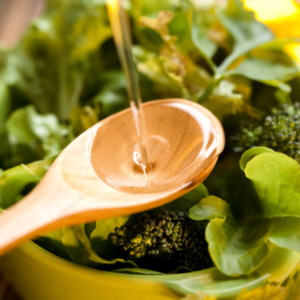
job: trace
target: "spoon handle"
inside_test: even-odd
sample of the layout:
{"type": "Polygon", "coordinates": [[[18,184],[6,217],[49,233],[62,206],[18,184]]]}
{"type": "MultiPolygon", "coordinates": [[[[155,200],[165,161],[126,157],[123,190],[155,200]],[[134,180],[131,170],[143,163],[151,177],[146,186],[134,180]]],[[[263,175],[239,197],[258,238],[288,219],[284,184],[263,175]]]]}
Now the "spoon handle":
{"type": "Polygon", "coordinates": [[[68,211],[68,207],[74,203],[74,198],[70,197],[66,197],[65,193],[61,191],[59,195],[59,189],[55,187],[52,189],[48,189],[46,193],[42,187],[44,182],[41,182],[32,192],[21,201],[2,213],[0,215],[0,256],[4,254],[11,249],[30,239],[35,237],[45,232],[50,231],[69,224],[71,220],[65,217],[65,211],[68,211]]]}

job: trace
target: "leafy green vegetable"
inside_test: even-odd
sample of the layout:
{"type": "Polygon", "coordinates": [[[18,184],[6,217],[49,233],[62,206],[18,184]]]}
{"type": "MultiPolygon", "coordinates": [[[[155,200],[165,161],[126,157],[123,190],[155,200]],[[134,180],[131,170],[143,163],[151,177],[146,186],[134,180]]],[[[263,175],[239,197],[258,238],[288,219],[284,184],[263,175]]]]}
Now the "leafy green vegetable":
{"type": "Polygon", "coordinates": [[[223,200],[214,196],[210,196],[206,198],[204,198],[196,205],[190,208],[189,212],[189,216],[191,219],[199,221],[204,220],[212,220],[216,218],[224,218],[227,216],[231,216],[231,213],[229,205],[223,200]]]}
{"type": "Polygon", "coordinates": [[[5,125],[5,122],[7,118],[10,111],[10,104],[11,106],[10,99],[10,93],[8,87],[5,85],[0,83],[0,108],[1,106],[0,115],[0,137],[2,133],[3,133],[5,125]]]}
{"type": "MultiPolygon", "coordinates": [[[[217,46],[212,40],[207,37],[209,28],[205,22],[197,22],[197,17],[196,13],[194,13],[192,26],[191,29],[191,36],[193,43],[195,46],[212,70],[214,74],[215,73],[217,72],[217,67],[213,61],[212,58],[213,56],[216,52],[218,47],[217,46]]],[[[203,14],[201,18],[204,18],[203,14]]]]}
{"type": "Polygon", "coordinates": [[[268,80],[281,82],[285,82],[290,80],[299,74],[299,70],[294,63],[290,65],[278,62],[275,64],[270,60],[255,58],[250,58],[245,60],[235,69],[231,71],[227,72],[227,74],[232,74],[241,75],[250,79],[268,83],[268,80]]]}
{"type": "Polygon", "coordinates": [[[79,135],[89,128],[96,124],[99,120],[99,108],[97,105],[95,109],[89,106],[79,107],[81,106],[75,106],[72,111],[70,117],[70,121],[72,125],[75,136],[79,135]]]}
{"type": "Polygon", "coordinates": [[[272,217],[299,216],[300,206],[300,196],[299,191],[300,173],[299,166],[296,161],[280,153],[261,153],[248,162],[244,171],[247,177],[251,180],[263,206],[265,217],[273,218],[272,217]]]}
{"type": "Polygon", "coordinates": [[[2,161],[6,158],[8,149],[7,146],[7,138],[5,130],[5,124],[11,108],[11,97],[10,92],[7,86],[4,84],[0,82],[0,134],[0,146],[1,144],[0,151],[0,166],[3,164],[2,161]]]}
{"type": "Polygon", "coordinates": [[[164,43],[160,51],[160,58],[162,62],[162,68],[173,82],[173,84],[178,86],[181,90],[183,95],[187,98],[196,99],[207,85],[210,80],[210,76],[205,69],[198,66],[185,54],[177,48],[176,43],[177,37],[169,34],[168,26],[174,15],[171,11],[163,11],[158,13],[158,17],[154,19],[153,18],[143,17],[140,20],[141,24],[150,28],[158,33],[164,42],[164,43]]]}
{"type": "Polygon", "coordinates": [[[240,125],[239,131],[230,139],[233,141],[233,151],[240,152],[256,146],[265,146],[288,155],[300,163],[300,146],[299,142],[300,136],[300,104],[297,102],[293,104],[284,104],[280,109],[272,108],[272,113],[260,121],[253,119],[244,120],[240,125]]]}
{"type": "Polygon", "coordinates": [[[6,122],[6,131],[8,142],[8,148],[12,158],[5,163],[10,165],[22,162],[27,162],[33,157],[40,159],[48,158],[56,156],[73,140],[73,135],[70,127],[59,123],[58,118],[53,114],[40,115],[32,104],[23,108],[15,110],[10,116],[6,122]]]}
{"type": "Polygon", "coordinates": [[[220,66],[219,68],[221,72],[226,70],[236,59],[242,56],[261,45],[271,41],[274,39],[273,33],[263,24],[257,21],[254,16],[254,12],[246,11],[243,6],[243,2],[239,0],[231,0],[228,2],[228,6],[226,10],[219,10],[218,12],[219,18],[224,27],[230,32],[233,37],[235,42],[234,46],[233,51],[220,66]]]}
{"type": "Polygon", "coordinates": [[[53,161],[53,159],[46,159],[48,160],[34,162],[28,165],[20,165],[5,171],[1,173],[0,180],[0,208],[5,209],[12,205],[18,201],[32,188],[39,182],[46,172],[53,161]],[[27,187],[29,190],[26,190],[27,187]]]}
{"type": "Polygon", "coordinates": [[[140,267],[150,267],[158,271],[166,272],[182,266],[191,270],[199,270],[209,268],[212,264],[207,249],[204,236],[205,228],[205,223],[191,220],[188,216],[187,212],[183,212],[172,210],[161,210],[157,209],[141,214],[121,227],[117,227],[114,234],[111,237],[111,241],[114,246],[123,250],[123,257],[128,257],[138,263],[140,267]]]}
{"type": "Polygon", "coordinates": [[[206,219],[211,220],[206,229],[206,238],[209,244],[209,252],[216,266],[224,273],[231,276],[236,276],[249,273],[256,269],[265,259],[269,252],[269,242],[283,248],[300,251],[300,235],[299,231],[300,209],[300,197],[299,192],[300,172],[298,164],[296,161],[283,154],[275,152],[263,147],[251,149],[244,154],[240,162],[241,167],[244,171],[246,177],[250,179],[257,194],[261,205],[262,211],[255,211],[245,219],[240,221],[236,221],[231,214],[228,205],[218,198],[212,196],[202,199],[199,204],[193,206],[190,210],[190,217],[197,220],[201,220],[206,219]]]}
{"type": "Polygon", "coordinates": [[[266,241],[266,234],[268,231],[270,221],[266,219],[250,222],[246,225],[242,226],[234,221],[232,218],[226,218],[225,220],[217,219],[212,220],[208,225],[206,233],[206,237],[209,244],[209,252],[216,266],[224,273],[231,276],[236,276],[250,273],[260,265],[267,256],[269,250],[266,241]]]}
{"type": "Polygon", "coordinates": [[[99,82],[102,86],[101,90],[98,94],[94,96],[93,101],[101,105],[101,116],[106,117],[116,112],[128,107],[129,103],[127,96],[126,85],[126,81],[123,72],[116,70],[112,71],[108,71],[98,76],[99,82]]]}
{"type": "Polygon", "coordinates": [[[159,272],[145,269],[139,268],[126,268],[122,269],[118,269],[112,270],[113,272],[120,273],[130,274],[139,275],[163,275],[164,273],[159,272]]]}
{"type": "Polygon", "coordinates": [[[106,260],[102,258],[95,252],[87,235],[84,228],[84,224],[80,225],[74,226],[60,229],[46,234],[40,238],[35,242],[46,248],[51,249],[55,253],[59,253],[63,257],[75,263],[86,266],[93,267],[98,267],[102,265],[109,265],[114,264],[117,262],[130,264],[133,267],[138,267],[133,262],[129,261],[125,261],[122,259],[106,260]]]}
{"type": "Polygon", "coordinates": [[[254,147],[247,151],[241,156],[240,163],[240,168],[244,171],[247,164],[252,158],[261,153],[268,152],[273,153],[274,151],[266,147],[254,147]]]}
{"type": "Polygon", "coordinates": [[[119,217],[96,221],[94,230],[91,233],[89,237],[91,241],[91,245],[100,256],[111,258],[118,254],[115,248],[111,242],[111,236],[115,229],[115,228],[123,226],[128,220],[130,216],[123,216],[119,217]]]}
{"type": "Polygon", "coordinates": [[[289,249],[294,250],[300,252],[300,230],[299,232],[300,218],[298,217],[286,217],[282,218],[274,218],[271,226],[270,231],[268,238],[270,242],[280,247],[289,249]]]}
{"type": "Polygon", "coordinates": [[[223,116],[230,114],[235,114],[239,111],[244,111],[244,105],[243,94],[235,92],[236,90],[236,85],[228,80],[221,80],[216,88],[215,86],[213,93],[211,95],[203,105],[211,111],[221,120],[223,119],[223,116]]]}
{"type": "Polygon", "coordinates": [[[86,75],[90,67],[91,61],[91,57],[102,43],[106,41],[111,35],[111,31],[107,20],[104,3],[101,1],[57,1],[53,0],[48,2],[48,8],[44,16],[34,21],[18,47],[10,55],[12,56],[11,61],[15,70],[15,75],[14,80],[10,83],[24,94],[42,113],[53,112],[61,119],[66,120],[69,116],[71,110],[74,105],[78,104],[86,75]]]}

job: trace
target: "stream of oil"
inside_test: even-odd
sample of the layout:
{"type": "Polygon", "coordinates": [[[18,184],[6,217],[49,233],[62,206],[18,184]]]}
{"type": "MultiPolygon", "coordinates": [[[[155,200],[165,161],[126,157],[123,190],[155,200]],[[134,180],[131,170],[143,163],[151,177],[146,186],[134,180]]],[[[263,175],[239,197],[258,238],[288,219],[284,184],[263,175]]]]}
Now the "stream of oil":
{"type": "Polygon", "coordinates": [[[140,93],[137,75],[132,55],[132,46],[129,22],[126,13],[119,0],[107,0],[107,5],[109,17],[117,50],[125,73],[127,85],[128,94],[137,136],[137,144],[133,153],[133,161],[143,172],[147,185],[151,186],[151,176],[153,161],[151,157],[148,142],[148,138],[140,93]]]}

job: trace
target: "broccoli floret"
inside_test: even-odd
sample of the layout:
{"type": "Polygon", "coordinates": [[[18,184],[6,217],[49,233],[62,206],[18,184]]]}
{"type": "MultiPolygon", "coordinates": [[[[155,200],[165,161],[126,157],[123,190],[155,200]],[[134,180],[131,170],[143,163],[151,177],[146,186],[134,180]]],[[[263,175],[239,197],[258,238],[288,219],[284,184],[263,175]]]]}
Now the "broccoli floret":
{"type": "Polygon", "coordinates": [[[234,143],[233,150],[237,152],[243,152],[255,146],[263,146],[268,147],[276,151],[284,153],[293,158],[300,164],[300,103],[295,103],[293,104],[284,104],[281,109],[273,109],[271,114],[264,119],[263,121],[259,122],[256,120],[249,120],[245,121],[241,124],[239,132],[235,136],[231,137],[234,143]]]}
{"type": "Polygon", "coordinates": [[[186,212],[173,211],[167,210],[154,210],[141,215],[125,226],[115,229],[115,233],[111,238],[113,245],[121,247],[128,258],[138,263],[142,260],[152,261],[159,258],[162,261],[172,261],[172,266],[174,269],[179,266],[183,266],[193,270],[199,270],[208,268],[212,266],[212,262],[208,252],[208,246],[205,237],[205,231],[206,223],[191,220],[186,212]]]}

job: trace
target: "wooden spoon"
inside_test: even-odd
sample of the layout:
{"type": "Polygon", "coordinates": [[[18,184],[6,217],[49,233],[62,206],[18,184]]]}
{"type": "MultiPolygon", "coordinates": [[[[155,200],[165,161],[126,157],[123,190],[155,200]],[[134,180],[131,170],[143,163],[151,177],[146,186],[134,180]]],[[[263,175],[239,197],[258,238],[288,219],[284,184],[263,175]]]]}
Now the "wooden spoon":
{"type": "Polygon", "coordinates": [[[180,99],[169,99],[153,101],[143,104],[146,118],[146,124],[150,142],[150,152],[154,163],[151,178],[152,185],[147,186],[143,173],[133,161],[133,152],[137,138],[131,111],[128,109],[107,118],[85,132],[76,139],[60,154],[42,180],[29,195],[0,215],[0,255],[27,240],[43,233],[60,227],[123,215],[131,214],[151,209],[165,204],[188,192],[202,182],[212,170],[224,146],[224,133],[220,123],[213,114],[203,107],[191,101],[180,99]]]}

